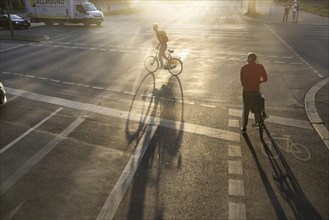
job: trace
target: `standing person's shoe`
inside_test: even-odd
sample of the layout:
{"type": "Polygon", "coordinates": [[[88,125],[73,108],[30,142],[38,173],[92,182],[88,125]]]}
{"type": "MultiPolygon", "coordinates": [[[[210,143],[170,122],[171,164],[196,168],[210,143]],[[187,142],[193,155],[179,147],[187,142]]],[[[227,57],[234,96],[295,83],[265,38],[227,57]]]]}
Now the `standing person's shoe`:
{"type": "Polygon", "coordinates": [[[245,128],[247,127],[242,127],[241,129],[241,133],[244,134],[245,134],[247,129],[245,128]]]}
{"type": "Polygon", "coordinates": [[[264,112],[262,115],[263,119],[268,119],[269,117],[269,115],[264,112]]]}

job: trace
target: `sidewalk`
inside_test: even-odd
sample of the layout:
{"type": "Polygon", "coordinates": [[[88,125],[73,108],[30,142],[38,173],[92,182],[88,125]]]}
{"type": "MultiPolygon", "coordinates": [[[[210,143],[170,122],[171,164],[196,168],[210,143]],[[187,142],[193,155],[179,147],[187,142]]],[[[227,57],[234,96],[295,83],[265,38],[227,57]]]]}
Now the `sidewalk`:
{"type": "MultiPolygon", "coordinates": [[[[313,87],[309,89],[305,95],[305,110],[310,122],[326,145],[329,150],[329,95],[329,79],[327,75],[325,78],[319,80],[313,87]]],[[[291,10],[288,18],[288,23],[282,24],[283,14],[284,14],[283,3],[270,1],[258,1],[257,6],[256,4],[257,11],[260,15],[254,18],[249,17],[245,16],[246,19],[269,24],[294,25],[322,25],[329,26],[329,18],[316,15],[303,11],[299,11],[298,19],[298,23],[291,23],[292,17],[291,10]]],[[[236,1],[236,5],[237,4],[242,14],[245,14],[247,11],[248,2],[244,0],[242,1],[236,1]]]]}
{"type": "MultiPolygon", "coordinates": [[[[263,1],[259,1],[256,5],[257,12],[261,14],[261,15],[256,18],[251,19],[261,21],[267,23],[282,24],[283,15],[284,13],[283,2],[263,1]]],[[[291,23],[292,19],[292,15],[291,10],[290,10],[288,18],[288,23],[285,25],[290,25],[288,24],[295,25],[329,25],[329,19],[326,17],[324,17],[312,14],[308,12],[303,11],[299,11],[298,19],[298,23],[291,23]]],[[[237,0],[236,2],[240,9],[241,13],[246,13],[247,11],[248,2],[245,0],[239,1],[237,0]]]]}

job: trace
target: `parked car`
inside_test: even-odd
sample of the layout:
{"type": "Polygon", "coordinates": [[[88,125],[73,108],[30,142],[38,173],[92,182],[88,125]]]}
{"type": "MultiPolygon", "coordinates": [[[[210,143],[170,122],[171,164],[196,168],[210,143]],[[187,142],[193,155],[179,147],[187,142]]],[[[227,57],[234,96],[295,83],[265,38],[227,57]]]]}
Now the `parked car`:
{"type": "Polygon", "coordinates": [[[0,106],[6,103],[7,102],[6,93],[2,83],[0,81],[0,106]]]}
{"type": "MultiPolygon", "coordinates": [[[[30,27],[30,21],[19,16],[15,14],[10,14],[11,22],[12,22],[13,28],[17,29],[21,28],[25,28],[26,29],[30,27]]],[[[0,14],[0,27],[7,28],[9,28],[9,22],[8,15],[6,14],[0,14]]]]}

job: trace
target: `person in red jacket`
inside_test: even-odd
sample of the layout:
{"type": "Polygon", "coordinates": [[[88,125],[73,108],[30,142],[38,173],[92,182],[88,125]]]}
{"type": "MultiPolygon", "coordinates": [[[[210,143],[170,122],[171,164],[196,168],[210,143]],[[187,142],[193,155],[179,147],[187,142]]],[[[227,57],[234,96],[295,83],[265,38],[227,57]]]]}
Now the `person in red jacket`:
{"type": "Polygon", "coordinates": [[[260,84],[267,81],[267,74],[265,69],[263,65],[256,63],[257,57],[255,53],[248,53],[247,60],[247,64],[242,67],[240,73],[240,78],[243,89],[243,106],[242,121],[242,125],[241,132],[246,134],[246,129],[248,122],[249,113],[251,106],[252,97],[256,94],[262,95],[262,117],[266,118],[269,116],[265,112],[265,100],[264,96],[260,92],[260,84]]]}

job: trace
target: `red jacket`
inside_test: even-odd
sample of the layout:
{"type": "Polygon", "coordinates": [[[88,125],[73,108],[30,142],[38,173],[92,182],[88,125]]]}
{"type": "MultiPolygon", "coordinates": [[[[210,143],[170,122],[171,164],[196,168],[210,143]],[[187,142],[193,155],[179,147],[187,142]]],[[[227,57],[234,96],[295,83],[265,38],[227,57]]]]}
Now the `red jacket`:
{"type": "Polygon", "coordinates": [[[241,68],[240,74],[240,78],[242,86],[245,92],[246,91],[259,91],[261,82],[266,82],[267,80],[267,74],[265,69],[263,66],[263,65],[255,63],[248,63],[241,68]]]}

